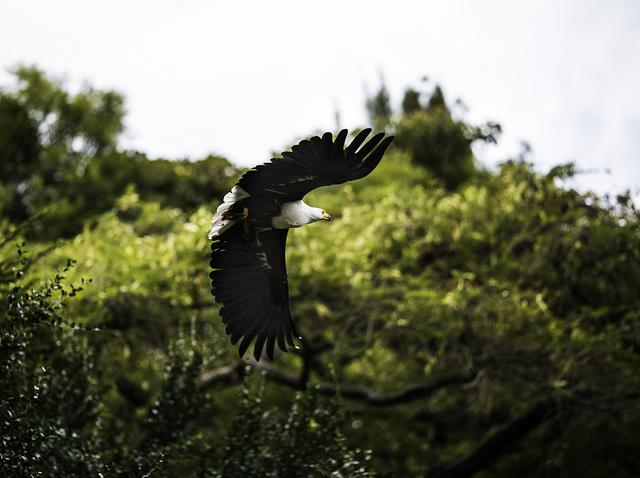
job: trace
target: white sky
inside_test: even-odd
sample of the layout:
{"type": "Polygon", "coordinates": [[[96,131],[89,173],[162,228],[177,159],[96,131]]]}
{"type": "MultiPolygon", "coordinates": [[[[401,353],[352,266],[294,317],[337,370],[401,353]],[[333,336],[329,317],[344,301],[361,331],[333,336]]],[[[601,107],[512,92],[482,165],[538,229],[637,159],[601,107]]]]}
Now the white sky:
{"type": "Polygon", "coordinates": [[[72,85],[85,79],[98,88],[115,88],[126,95],[128,115],[123,145],[160,157],[200,157],[210,152],[222,154],[237,164],[252,165],[267,160],[270,152],[315,129],[335,129],[335,110],[339,109],[343,128],[365,125],[364,89],[376,90],[381,70],[396,106],[406,85],[419,86],[423,74],[442,85],[449,100],[460,97],[469,108],[467,119],[474,121],[496,120],[503,125],[504,134],[499,147],[484,148],[479,154],[487,165],[519,152],[521,139],[533,145],[533,160],[541,170],[573,159],[582,170],[595,171],[579,177],[576,185],[601,192],[640,189],[640,0],[453,1],[304,1],[122,0],[3,0],[0,9],[0,84],[9,85],[10,77],[4,70],[19,63],[36,64],[54,75],[66,75],[72,85]]]}

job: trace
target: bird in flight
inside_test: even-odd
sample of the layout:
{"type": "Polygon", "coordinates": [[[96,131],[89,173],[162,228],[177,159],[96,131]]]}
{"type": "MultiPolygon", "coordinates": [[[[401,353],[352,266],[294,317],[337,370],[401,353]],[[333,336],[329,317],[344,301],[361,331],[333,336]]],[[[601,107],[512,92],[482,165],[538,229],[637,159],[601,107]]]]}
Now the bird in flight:
{"type": "Polygon", "coordinates": [[[376,168],[394,137],[378,133],[365,142],[372,130],[368,128],[358,133],[345,149],[347,130],[341,130],[335,137],[329,132],[302,141],[277,158],[248,170],[224,197],[213,218],[208,236],[211,241],[212,293],[218,303],[222,304],[220,315],[233,345],[241,339],[239,353],[241,358],[255,338],[253,356],[258,361],[266,344],[266,355],[272,360],[276,342],[281,351],[287,351],[287,346],[294,348],[294,336],[299,339],[290,310],[288,283],[285,259],[285,247],[288,230],[317,221],[331,221],[331,217],[325,210],[305,204],[302,197],[318,187],[339,184],[365,177],[376,168]]]}

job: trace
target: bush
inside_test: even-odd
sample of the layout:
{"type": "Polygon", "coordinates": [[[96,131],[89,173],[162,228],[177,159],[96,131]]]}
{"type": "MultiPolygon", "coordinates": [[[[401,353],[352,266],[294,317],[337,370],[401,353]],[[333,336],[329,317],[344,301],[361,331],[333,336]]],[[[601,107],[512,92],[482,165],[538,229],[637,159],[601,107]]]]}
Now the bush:
{"type": "Polygon", "coordinates": [[[246,387],[242,393],[241,406],[226,436],[205,433],[213,418],[210,397],[199,386],[204,356],[182,341],[177,341],[171,349],[157,395],[144,413],[130,411],[147,403],[146,393],[133,383],[120,380],[118,388],[123,397],[133,401],[125,388],[137,394],[138,402],[127,405],[113,396],[113,388],[102,374],[100,356],[91,345],[92,334],[100,333],[76,325],[65,317],[65,303],[83,288],[65,285],[65,276],[73,261],[43,285],[35,286],[25,283],[25,273],[39,258],[29,256],[21,244],[14,257],[9,255],[8,241],[2,245],[0,263],[0,434],[0,476],[84,477],[89,476],[179,476],[262,477],[266,476],[317,477],[341,476],[350,477],[374,476],[367,470],[368,454],[348,447],[339,429],[345,422],[345,413],[335,401],[322,400],[312,391],[296,396],[288,416],[282,417],[265,405],[260,394],[251,394],[246,387]]]}
{"type": "Polygon", "coordinates": [[[246,388],[242,395],[241,412],[235,420],[226,445],[219,476],[229,478],[289,477],[293,478],[318,477],[374,477],[369,464],[370,454],[361,450],[350,450],[340,430],[345,424],[346,415],[336,402],[320,398],[315,389],[296,395],[288,415],[280,418],[265,406],[260,394],[251,394],[246,388]]]}

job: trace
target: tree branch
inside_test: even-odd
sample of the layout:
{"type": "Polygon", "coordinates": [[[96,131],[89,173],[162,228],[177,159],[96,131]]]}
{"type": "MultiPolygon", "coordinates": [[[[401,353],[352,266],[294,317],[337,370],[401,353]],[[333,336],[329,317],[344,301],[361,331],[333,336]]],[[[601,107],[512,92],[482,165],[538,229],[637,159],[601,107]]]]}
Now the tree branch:
{"type": "MultiPolygon", "coordinates": [[[[319,393],[329,396],[339,395],[344,398],[362,402],[372,406],[383,407],[392,406],[409,402],[429,396],[441,389],[455,385],[461,385],[472,381],[476,375],[473,371],[462,371],[443,376],[427,384],[414,385],[400,391],[386,394],[380,393],[365,387],[346,384],[336,384],[325,382],[317,385],[319,393]]],[[[203,374],[201,381],[201,388],[206,390],[218,386],[230,386],[241,382],[245,374],[245,365],[239,362],[203,374]]],[[[279,370],[269,365],[260,363],[254,363],[249,367],[264,374],[266,379],[287,387],[298,390],[304,389],[306,385],[305,376],[279,370]]]]}
{"type": "Polygon", "coordinates": [[[548,397],[538,402],[508,424],[491,435],[474,450],[467,455],[453,462],[437,465],[426,474],[427,478],[467,478],[497,462],[499,458],[507,452],[511,445],[524,437],[543,423],[552,418],[559,412],[553,397],[548,397]]]}
{"type": "Polygon", "coordinates": [[[339,394],[340,396],[348,399],[361,401],[374,406],[383,407],[392,406],[403,403],[407,403],[412,401],[432,395],[440,389],[455,385],[461,385],[470,382],[475,378],[476,374],[471,371],[462,371],[443,376],[432,382],[427,384],[413,385],[401,391],[387,394],[379,393],[365,387],[343,384],[336,385],[331,383],[323,383],[319,384],[319,391],[324,394],[329,395],[339,394]]]}
{"type": "Polygon", "coordinates": [[[218,368],[202,374],[200,378],[200,390],[207,390],[220,385],[227,386],[231,386],[241,382],[246,374],[245,370],[247,366],[242,362],[238,362],[218,368]]]}

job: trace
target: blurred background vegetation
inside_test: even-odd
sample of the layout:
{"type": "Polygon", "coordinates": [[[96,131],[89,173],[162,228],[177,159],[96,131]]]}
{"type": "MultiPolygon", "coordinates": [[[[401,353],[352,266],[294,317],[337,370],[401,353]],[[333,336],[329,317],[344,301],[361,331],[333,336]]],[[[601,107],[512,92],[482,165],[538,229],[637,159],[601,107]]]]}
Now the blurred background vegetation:
{"type": "Polygon", "coordinates": [[[499,141],[499,124],[471,125],[450,104],[440,86],[423,91],[407,88],[399,111],[394,111],[384,85],[365,103],[372,125],[396,135],[397,141],[375,172],[364,181],[314,192],[308,201],[331,212],[337,221],[297,229],[289,238],[288,257],[293,313],[309,347],[297,354],[280,354],[273,363],[241,361],[225,336],[209,291],[207,227],[213,210],[241,172],[220,156],[179,160],[154,159],[118,146],[126,107],[120,93],[85,87],[75,93],[34,66],[14,69],[15,85],[0,90],[0,440],[0,476],[108,476],[279,477],[294,476],[563,477],[640,476],[640,293],[640,214],[628,194],[614,197],[575,192],[563,181],[576,173],[571,163],[540,173],[527,160],[527,151],[489,171],[474,159],[473,146],[499,141]]]}

